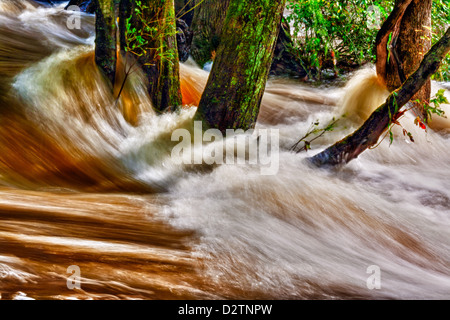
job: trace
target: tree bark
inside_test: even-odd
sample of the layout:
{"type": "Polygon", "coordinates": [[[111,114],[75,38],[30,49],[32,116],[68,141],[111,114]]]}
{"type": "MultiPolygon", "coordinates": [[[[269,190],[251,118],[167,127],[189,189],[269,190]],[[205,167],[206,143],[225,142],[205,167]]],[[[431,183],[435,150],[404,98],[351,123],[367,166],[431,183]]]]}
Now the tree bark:
{"type": "MultiPolygon", "coordinates": [[[[400,60],[401,65],[400,69],[403,69],[406,77],[412,74],[419,66],[425,54],[431,47],[431,18],[432,0],[413,0],[408,7],[402,19],[400,26],[400,31],[398,39],[397,50],[400,60]]],[[[428,80],[425,84],[411,99],[414,100],[419,100],[423,102],[429,102],[431,94],[431,80],[428,80]]],[[[399,77],[397,72],[388,72],[388,88],[396,89],[401,86],[404,81],[399,77]]],[[[418,113],[424,118],[426,118],[426,114],[423,109],[423,103],[416,105],[418,113]]]]}
{"type": "Polygon", "coordinates": [[[443,59],[450,50],[450,27],[444,35],[430,50],[426,55],[416,71],[405,81],[403,85],[389,96],[384,104],[379,107],[360,128],[350,135],[313,157],[308,159],[317,166],[322,166],[327,165],[331,166],[346,163],[357,157],[366,149],[376,144],[380,136],[388,127],[391,122],[396,116],[401,107],[405,105],[429,80],[432,75],[437,72],[443,59]]]}
{"type": "Polygon", "coordinates": [[[212,53],[216,51],[220,43],[222,31],[230,2],[230,0],[223,0],[219,1],[215,0],[195,0],[196,7],[194,10],[194,14],[191,27],[193,34],[191,54],[196,62],[202,67],[208,61],[212,60],[212,53]]]}
{"type": "Polygon", "coordinates": [[[96,25],[95,54],[95,59],[96,63],[114,86],[117,60],[117,38],[116,15],[116,10],[119,0],[95,0],[96,25]]]}
{"type": "Polygon", "coordinates": [[[222,37],[214,64],[204,92],[201,99],[195,118],[203,121],[206,127],[217,128],[223,132],[227,129],[249,129],[255,126],[271,63],[286,0],[231,0],[224,26],[222,37]]]}
{"type": "MultiPolygon", "coordinates": [[[[124,56],[126,55],[128,46],[127,31],[127,20],[132,16],[132,12],[135,8],[134,5],[133,0],[120,0],[118,17],[119,17],[118,25],[119,27],[119,45],[121,54],[124,56]]],[[[134,22],[135,26],[138,22],[134,22]]]]}
{"type": "MultiPolygon", "coordinates": [[[[377,72],[386,84],[389,91],[393,91],[400,87],[407,77],[413,73],[420,64],[424,55],[431,47],[431,18],[432,0],[397,0],[393,13],[388,19],[380,31],[377,38],[377,72]],[[390,54],[387,47],[389,35],[392,31],[390,54]]],[[[423,102],[429,102],[431,93],[431,82],[430,80],[411,98],[414,100],[419,100],[423,102]]],[[[423,109],[423,103],[416,105],[417,113],[426,119],[426,114],[423,109]]]]}
{"type": "Polygon", "coordinates": [[[138,7],[135,0],[121,0],[123,1],[120,7],[120,41],[122,49],[127,48],[127,51],[138,61],[146,75],[148,80],[148,91],[153,103],[155,109],[159,111],[170,111],[181,105],[181,97],[179,73],[179,62],[176,37],[176,28],[175,21],[174,4],[173,0],[141,0],[142,6],[138,7]],[[125,23],[130,16],[131,29],[136,28],[136,32],[130,34],[127,30],[125,23]],[[139,43],[139,39],[143,39],[143,43],[139,43]],[[136,46],[133,49],[133,41],[136,46]]]}
{"type": "Polygon", "coordinates": [[[399,31],[399,26],[406,10],[410,4],[412,0],[397,0],[393,10],[387,19],[383,24],[380,30],[377,35],[376,40],[376,55],[377,59],[376,64],[376,70],[378,75],[387,87],[388,67],[389,60],[388,62],[389,53],[388,44],[390,35],[393,37],[398,37],[399,31]]]}

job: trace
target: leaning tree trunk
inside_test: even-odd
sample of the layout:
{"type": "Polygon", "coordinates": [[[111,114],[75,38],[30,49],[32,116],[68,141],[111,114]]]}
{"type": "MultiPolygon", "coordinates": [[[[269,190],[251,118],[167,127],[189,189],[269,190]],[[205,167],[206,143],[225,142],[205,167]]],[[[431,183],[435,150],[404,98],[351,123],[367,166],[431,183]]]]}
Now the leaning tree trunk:
{"type": "MultiPolygon", "coordinates": [[[[395,22],[395,26],[387,33],[384,29],[384,35],[385,41],[392,31],[390,47],[391,47],[390,54],[387,53],[386,44],[380,45],[378,49],[384,51],[380,56],[379,63],[385,63],[380,60],[388,58],[385,56],[390,56],[390,60],[386,60],[385,70],[382,75],[389,91],[393,91],[400,87],[407,77],[413,73],[420,64],[424,55],[431,47],[431,18],[432,0],[398,0],[395,8],[399,8],[403,11],[401,15],[397,15],[395,22]]],[[[431,82],[429,79],[426,84],[412,97],[412,100],[419,100],[423,102],[429,102],[431,91],[431,82]]],[[[423,103],[416,105],[417,112],[426,119],[426,114],[423,110],[423,103]]]]}
{"type": "Polygon", "coordinates": [[[222,37],[211,73],[196,114],[196,119],[202,120],[207,127],[220,129],[223,133],[227,129],[248,129],[253,128],[256,122],[271,63],[286,0],[231,0],[224,26],[222,37]]]}
{"type": "Polygon", "coordinates": [[[119,0],[95,0],[95,6],[96,20],[95,59],[96,63],[114,86],[117,58],[117,41],[116,12],[116,7],[118,4],[119,0]]]}
{"type": "Polygon", "coordinates": [[[155,109],[159,111],[167,111],[172,110],[181,105],[181,97],[179,73],[179,62],[176,37],[176,29],[174,7],[174,0],[140,0],[141,5],[138,5],[138,1],[132,0],[121,0],[123,1],[120,7],[120,40],[122,51],[126,51],[136,58],[146,75],[148,80],[148,91],[153,103],[155,109]],[[125,22],[130,18],[130,28],[127,28],[125,22]]]}
{"type": "Polygon", "coordinates": [[[374,111],[367,121],[357,130],[353,133],[310,159],[312,163],[318,166],[329,165],[336,165],[349,162],[368,148],[376,144],[380,136],[397,117],[401,107],[405,105],[429,80],[432,75],[438,71],[441,62],[450,50],[450,27],[441,39],[431,49],[425,56],[418,68],[403,84],[400,88],[395,91],[389,96],[384,104],[374,111]]]}

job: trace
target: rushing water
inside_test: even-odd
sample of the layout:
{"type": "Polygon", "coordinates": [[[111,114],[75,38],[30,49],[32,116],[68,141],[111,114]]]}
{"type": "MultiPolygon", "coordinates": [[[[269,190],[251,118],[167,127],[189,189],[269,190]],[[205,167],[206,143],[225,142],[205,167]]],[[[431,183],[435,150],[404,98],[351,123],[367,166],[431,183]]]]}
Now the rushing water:
{"type": "MultiPolygon", "coordinates": [[[[399,128],[394,129],[395,139],[391,147],[387,140],[342,168],[326,170],[309,167],[303,160],[356,129],[364,115],[354,102],[359,99],[376,104],[387,94],[381,89],[373,90],[373,71],[367,69],[358,73],[345,88],[313,88],[284,79],[271,79],[268,84],[258,123],[259,128],[280,129],[280,151],[279,170],[276,175],[262,175],[256,165],[180,166],[171,157],[173,129],[188,128],[196,108],[186,106],[180,114],[156,116],[146,93],[144,77],[136,70],[129,79],[120,100],[116,102],[107,83],[98,72],[93,57],[94,17],[82,14],[82,29],[70,31],[66,26],[68,15],[61,7],[51,8],[39,7],[29,2],[0,0],[0,294],[3,299],[204,299],[208,298],[331,299],[450,299],[450,141],[448,120],[436,120],[435,127],[441,131],[424,131],[414,126],[414,115],[406,115],[401,123],[414,135],[415,143],[408,143],[399,128]],[[309,153],[293,153],[288,150],[315,120],[325,124],[345,112],[347,117],[338,123],[336,129],[314,142],[309,153]],[[81,290],[67,288],[68,266],[77,265],[81,271],[81,290]],[[381,288],[370,290],[367,285],[369,266],[379,266],[381,273],[381,288]]],[[[181,66],[183,98],[186,105],[196,105],[207,79],[208,73],[188,63],[181,66]]]]}

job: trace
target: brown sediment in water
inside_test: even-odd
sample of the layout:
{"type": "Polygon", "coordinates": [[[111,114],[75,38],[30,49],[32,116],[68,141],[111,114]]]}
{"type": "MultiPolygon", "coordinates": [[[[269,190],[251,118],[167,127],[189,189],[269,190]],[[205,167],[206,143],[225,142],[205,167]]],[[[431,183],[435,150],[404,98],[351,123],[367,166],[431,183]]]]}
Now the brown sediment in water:
{"type": "Polygon", "coordinates": [[[98,298],[105,299],[132,298],[156,299],[187,299],[195,297],[212,297],[201,289],[203,283],[196,281],[195,261],[190,255],[189,246],[197,241],[195,235],[189,231],[177,231],[152,216],[157,207],[152,208],[152,202],[157,201],[150,196],[138,196],[102,194],[54,193],[50,192],[24,191],[3,188],[0,192],[0,242],[2,249],[0,260],[0,273],[2,277],[0,288],[3,299],[11,298],[16,292],[21,291],[36,299],[98,298]],[[72,265],[78,265],[82,272],[81,290],[69,290],[66,285],[67,268],[72,265]],[[13,257],[9,274],[3,263],[8,257],[13,257]]]}

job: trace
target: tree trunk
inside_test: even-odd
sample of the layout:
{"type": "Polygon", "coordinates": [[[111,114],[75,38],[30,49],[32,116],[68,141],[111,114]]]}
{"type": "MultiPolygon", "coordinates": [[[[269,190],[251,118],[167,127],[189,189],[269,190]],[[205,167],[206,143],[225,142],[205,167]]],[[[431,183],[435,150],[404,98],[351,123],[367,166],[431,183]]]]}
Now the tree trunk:
{"type": "MultiPolygon", "coordinates": [[[[222,32],[230,0],[224,0],[220,1],[212,0],[196,0],[197,7],[195,7],[191,28],[194,33],[190,52],[194,60],[202,67],[205,63],[214,59],[214,53],[216,52],[221,40],[222,32]]],[[[287,75],[301,78],[305,78],[307,74],[300,58],[293,50],[293,44],[290,33],[289,25],[284,21],[282,21],[275,49],[274,57],[271,66],[270,74],[277,75],[287,75]]],[[[188,4],[189,0],[185,0],[188,4]]]]}
{"type": "MultiPolygon", "coordinates": [[[[125,56],[127,52],[128,48],[128,41],[127,36],[128,38],[127,27],[127,20],[132,16],[131,12],[135,10],[133,0],[120,0],[119,9],[119,16],[118,14],[119,19],[118,23],[119,29],[119,41],[120,51],[123,56],[125,56]]],[[[135,21],[134,24],[138,24],[135,21]]]]}
{"type": "Polygon", "coordinates": [[[95,6],[96,20],[95,59],[96,63],[114,86],[117,58],[117,38],[116,15],[116,9],[119,0],[96,0],[95,6]]]}
{"type": "MultiPolygon", "coordinates": [[[[420,64],[424,55],[431,47],[431,18],[432,0],[397,0],[394,11],[383,26],[377,38],[377,72],[386,84],[389,91],[393,91],[400,87],[407,77],[413,73],[420,64]],[[390,51],[388,52],[387,48],[389,36],[392,32],[391,36],[390,51]]],[[[414,100],[418,99],[424,102],[430,100],[431,86],[431,81],[428,81],[412,99],[414,100]]],[[[417,104],[417,112],[425,118],[426,114],[423,110],[422,104],[417,104]]]]}
{"type": "MultiPolygon", "coordinates": [[[[398,40],[398,47],[397,51],[401,61],[405,76],[407,77],[413,73],[419,66],[426,52],[430,51],[431,45],[431,20],[432,0],[413,0],[404,14],[400,28],[400,32],[398,40]]],[[[424,86],[411,98],[414,101],[419,99],[422,103],[416,105],[417,111],[424,119],[427,117],[423,107],[423,102],[430,102],[431,92],[431,80],[428,80],[424,86]]],[[[400,87],[403,82],[400,78],[392,79],[392,83],[388,77],[388,87],[400,87]]]]}
{"type": "Polygon", "coordinates": [[[172,110],[181,105],[181,96],[179,74],[179,63],[176,36],[176,28],[175,21],[174,4],[173,0],[142,0],[140,7],[137,1],[131,0],[121,0],[123,1],[120,7],[120,40],[122,49],[126,48],[129,53],[137,59],[148,79],[148,90],[155,109],[159,111],[172,110]],[[131,29],[127,30],[125,23],[130,16],[131,29]],[[135,28],[135,32],[129,31],[135,28]]]}
{"type": "Polygon", "coordinates": [[[224,26],[222,37],[211,73],[196,114],[196,119],[203,120],[206,127],[217,128],[223,132],[227,129],[248,129],[253,128],[256,122],[271,63],[286,0],[231,0],[224,26]]]}
{"type": "Polygon", "coordinates": [[[375,44],[376,48],[376,70],[379,77],[383,83],[387,86],[388,68],[388,63],[393,60],[387,58],[390,56],[390,51],[388,48],[389,38],[398,37],[399,33],[399,26],[405,12],[412,0],[397,0],[393,10],[387,19],[383,24],[380,30],[377,35],[375,44]]]}
{"type": "Polygon", "coordinates": [[[441,39],[431,49],[426,55],[416,71],[404,82],[402,86],[391,94],[383,105],[378,108],[360,128],[350,135],[310,159],[312,163],[318,166],[329,165],[337,165],[343,163],[347,163],[356,157],[368,148],[376,144],[380,136],[388,127],[392,120],[396,118],[401,107],[405,105],[429,80],[432,75],[438,71],[441,62],[450,50],[450,27],[441,39]]]}
{"type": "Polygon", "coordinates": [[[223,27],[230,1],[231,0],[223,0],[219,1],[215,0],[195,0],[196,7],[195,9],[191,27],[193,34],[191,54],[196,62],[202,67],[208,61],[212,60],[212,53],[216,51],[220,43],[223,27]]]}

